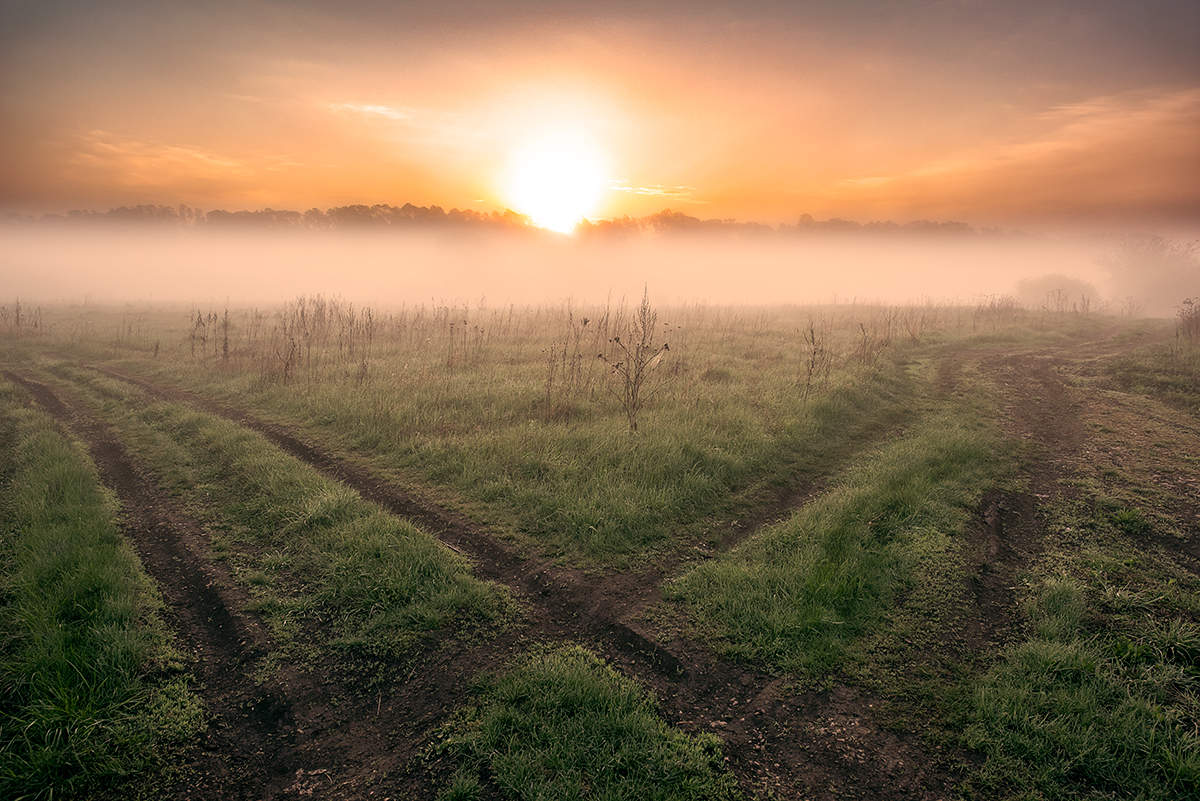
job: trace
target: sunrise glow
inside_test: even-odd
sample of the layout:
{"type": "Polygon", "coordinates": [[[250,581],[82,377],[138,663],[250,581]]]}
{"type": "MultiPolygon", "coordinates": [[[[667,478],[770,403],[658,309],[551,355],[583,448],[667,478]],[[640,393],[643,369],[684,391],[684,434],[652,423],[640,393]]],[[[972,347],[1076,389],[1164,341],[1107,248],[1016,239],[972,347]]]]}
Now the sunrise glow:
{"type": "Polygon", "coordinates": [[[537,136],[515,148],[509,157],[502,190],[503,198],[513,210],[525,215],[537,226],[562,233],[570,233],[583,218],[596,213],[609,183],[605,158],[597,146],[585,136],[571,132],[554,131],[537,136]]]}
{"type": "Polygon", "coordinates": [[[261,798],[679,801],[1200,798],[1200,72],[1200,0],[516,2],[419,3],[372,0],[18,0],[0,4],[0,551],[0,736],[0,798],[261,798]]]}

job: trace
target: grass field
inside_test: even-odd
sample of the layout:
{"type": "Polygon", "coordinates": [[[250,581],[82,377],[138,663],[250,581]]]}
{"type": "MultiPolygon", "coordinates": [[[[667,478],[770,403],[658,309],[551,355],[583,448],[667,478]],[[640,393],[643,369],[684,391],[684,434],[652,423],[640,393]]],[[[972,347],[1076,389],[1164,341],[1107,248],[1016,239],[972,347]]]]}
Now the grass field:
{"type": "Polygon", "coordinates": [[[273,309],[47,307],[37,327],[0,331],[3,533],[3,729],[0,777],[20,798],[85,796],[102,786],[153,797],[337,798],[540,799],[912,798],[1089,799],[1200,797],[1200,383],[1193,381],[1200,344],[1176,336],[1168,322],[1028,311],[994,300],[973,307],[661,308],[651,327],[635,307],[505,309],[418,307],[386,312],[310,297],[273,309]]]}
{"type": "Polygon", "coordinates": [[[4,521],[0,555],[0,629],[3,633],[0,666],[0,792],[5,798],[76,797],[100,790],[115,779],[163,767],[204,725],[203,710],[160,614],[161,599],[119,530],[116,505],[84,453],[41,412],[27,408],[20,392],[7,382],[1,384],[0,438],[5,456],[0,504],[4,521]]]}

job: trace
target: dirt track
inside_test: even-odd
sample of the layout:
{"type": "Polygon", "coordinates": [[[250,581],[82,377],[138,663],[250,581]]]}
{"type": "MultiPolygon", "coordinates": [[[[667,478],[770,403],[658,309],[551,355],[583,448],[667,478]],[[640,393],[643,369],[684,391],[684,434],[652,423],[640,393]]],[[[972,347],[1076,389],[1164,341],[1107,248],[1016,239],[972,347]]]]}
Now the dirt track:
{"type": "MultiPolygon", "coordinates": [[[[429,778],[414,758],[428,734],[463,696],[459,679],[500,664],[531,640],[582,640],[656,691],[666,719],[688,731],[713,731],[723,738],[731,767],[744,789],[756,794],[771,790],[783,798],[943,798],[952,784],[937,762],[916,743],[884,730],[873,721],[874,700],[847,686],[794,696],[783,680],[716,657],[706,646],[682,639],[660,644],[630,621],[642,602],[656,594],[662,574],[626,577],[620,589],[640,600],[614,604],[612,576],[593,577],[518,554],[487,529],[457,513],[428,502],[309,442],[285,427],[259,419],[247,411],[92,364],[94,370],[137,387],[154,398],[190,405],[261,433],[278,447],[396,514],[415,521],[452,548],[470,556],[479,576],[507,585],[529,604],[529,624],[471,648],[451,642],[433,653],[404,685],[379,698],[375,709],[331,712],[327,691],[301,674],[286,671],[265,691],[248,682],[242,669],[267,644],[260,623],[239,610],[246,604],[232,581],[208,560],[206,536],[134,469],[121,445],[98,422],[84,419],[47,386],[13,375],[51,412],[70,423],[85,442],[127,511],[131,537],[177,613],[176,626],[197,651],[199,671],[218,722],[195,766],[202,781],[178,790],[181,798],[200,788],[228,797],[267,798],[301,795],[318,789],[322,797],[353,798],[375,782],[425,798],[431,793],[429,778]],[[230,641],[228,630],[251,632],[230,641]]],[[[971,587],[976,603],[965,640],[978,648],[1001,637],[1012,613],[1013,584],[1020,569],[1039,548],[1041,526],[1035,499],[1053,490],[1058,474],[1048,459],[1038,459],[1030,472],[1030,494],[989,493],[983,501],[973,539],[971,587]]],[[[1041,442],[1047,454],[1076,444],[1076,435],[1061,423],[1071,404],[1064,384],[1044,358],[1014,358],[982,364],[1001,389],[1012,434],[1041,442]]],[[[811,498],[814,489],[800,486],[735,529],[726,546],[811,498]]],[[[940,380],[948,391],[955,377],[949,371],[940,380]]]]}
{"type": "Polygon", "coordinates": [[[968,644],[976,650],[1005,639],[1015,603],[1015,584],[1021,571],[1042,551],[1045,522],[1039,515],[1038,502],[1062,493],[1062,468],[1054,458],[1077,451],[1084,436],[1074,411],[1076,400],[1048,357],[1032,354],[1002,356],[992,353],[984,357],[981,365],[997,386],[1002,407],[1002,424],[1010,435],[1031,445],[1022,463],[1024,477],[1028,483],[1028,491],[988,491],[982,500],[970,541],[969,556],[972,572],[968,579],[978,612],[969,619],[968,644]]]}
{"type": "Polygon", "coordinates": [[[117,496],[121,505],[123,528],[149,573],[154,577],[167,604],[168,619],[183,649],[194,659],[194,670],[212,719],[202,753],[197,755],[195,793],[218,795],[248,795],[277,781],[295,762],[291,703],[287,695],[276,688],[255,686],[244,678],[244,670],[264,652],[269,640],[259,620],[242,612],[247,600],[220,567],[207,557],[207,536],[135,470],[122,445],[99,422],[75,415],[48,386],[6,371],[6,377],[25,388],[48,411],[63,422],[85,443],[105,483],[117,496]]]}
{"type": "Polygon", "coordinates": [[[193,658],[192,666],[210,721],[204,740],[194,749],[177,782],[161,790],[165,798],[281,799],[310,797],[357,798],[388,773],[417,797],[429,791],[414,763],[428,731],[462,698],[461,677],[478,671],[490,660],[514,653],[518,642],[510,635],[480,648],[436,651],[420,675],[386,701],[355,698],[323,683],[317,676],[285,664],[267,685],[259,685],[248,674],[257,659],[270,651],[270,638],[258,616],[243,611],[250,599],[210,555],[207,534],[135,468],[125,450],[102,423],[88,417],[45,384],[6,371],[5,376],[20,385],[85,443],[105,482],[120,500],[123,529],[165,598],[168,623],[177,634],[178,646],[193,658]]]}
{"type": "MultiPolygon", "coordinates": [[[[683,639],[660,645],[632,623],[614,616],[621,607],[611,603],[613,589],[608,577],[590,577],[516,554],[485,529],[450,510],[434,506],[305,441],[291,431],[236,408],[94,365],[91,369],[138,387],[153,397],[194,406],[261,433],[285,451],[347,485],[392,512],[415,521],[451,547],[471,557],[478,575],[511,586],[531,607],[530,627],[520,634],[537,640],[582,640],[657,692],[665,719],[686,730],[715,732],[724,740],[731,767],[744,789],[757,793],[770,790],[784,797],[831,798],[941,798],[947,788],[946,780],[918,746],[880,728],[871,720],[874,701],[848,688],[790,696],[776,677],[718,658],[706,647],[683,639]]],[[[492,644],[456,657],[433,673],[445,675],[447,666],[460,675],[465,662],[478,669],[502,663],[506,649],[492,644]]],[[[425,691],[444,697],[447,687],[426,687],[425,691]]],[[[756,525],[777,516],[778,509],[756,525]]],[[[406,687],[399,691],[406,695],[416,688],[406,687]]],[[[428,683],[423,675],[415,683],[428,683]]]]}

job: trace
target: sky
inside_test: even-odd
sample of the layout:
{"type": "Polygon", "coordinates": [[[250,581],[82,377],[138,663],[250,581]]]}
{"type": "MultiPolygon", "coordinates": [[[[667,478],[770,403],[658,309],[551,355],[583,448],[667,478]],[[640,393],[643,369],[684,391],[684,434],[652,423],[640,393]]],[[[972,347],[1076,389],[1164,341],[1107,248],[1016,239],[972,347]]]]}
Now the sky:
{"type": "Polygon", "coordinates": [[[883,2],[453,3],[400,3],[381,0],[193,2],[0,0],[0,210],[39,213],[144,203],[185,204],[204,209],[327,207],[352,203],[418,203],[491,211],[511,207],[572,182],[594,189],[581,203],[589,218],[643,215],[669,207],[695,216],[786,222],[804,213],[864,220],[946,219],[1013,227],[1189,225],[1200,220],[1200,7],[1194,0],[1058,2],[1054,0],[883,2]],[[558,147],[558,161],[529,156],[558,147]]]}

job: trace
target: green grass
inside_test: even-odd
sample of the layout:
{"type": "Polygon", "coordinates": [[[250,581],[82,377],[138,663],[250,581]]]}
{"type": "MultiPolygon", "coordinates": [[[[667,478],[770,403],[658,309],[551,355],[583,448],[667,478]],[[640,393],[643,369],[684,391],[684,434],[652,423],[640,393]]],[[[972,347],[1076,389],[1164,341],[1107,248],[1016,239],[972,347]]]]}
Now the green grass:
{"type": "MultiPolygon", "coordinates": [[[[1163,327],[1087,317],[932,311],[940,321],[916,343],[894,326],[891,346],[867,360],[853,356],[861,319],[875,336],[896,321],[887,310],[682,310],[673,320],[665,379],[631,436],[596,367],[582,366],[583,383],[545,403],[546,358],[564,335],[562,310],[468,311],[472,322],[490,327],[481,347],[468,346],[458,309],[434,318],[394,317],[380,328],[365,372],[339,356],[332,339],[285,385],[261,367],[275,352],[252,333],[250,314],[237,317],[230,358],[188,354],[182,311],[156,313],[140,344],[67,333],[108,329],[116,313],[82,309],[45,340],[21,339],[6,354],[33,369],[64,352],[252,410],[388,478],[513,532],[519,544],[579,565],[626,569],[673,552],[693,567],[664,590],[673,603],[650,614],[667,626],[684,624],[728,654],[765,666],[805,685],[848,683],[867,701],[871,723],[921,745],[932,775],[960,778],[966,798],[1045,799],[1200,798],[1196,785],[1197,653],[1200,583],[1172,561],[1187,535],[1178,500],[1194,479],[1189,415],[1161,407],[1194,395],[1191,367],[1162,350],[1163,327]],[[968,651],[974,606],[965,523],[986,488],[1012,486],[1014,453],[989,426],[989,361],[1008,352],[1040,351],[1071,360],[1064,374],[1075,382],[1086,437],[1079,453],[1052,454],[1063,493],[1079,495],[1078,508],[1054,512],[1059,496],[1039,497],[1039,512],[1062,516],[1043,544],[1028,547],[1020,609],[997,630],[1007,645],[968,651]],[[726,554],[699,563],[730,523],[815,482],[828,492],[726,554]],[[836,363],[830,381],[805,402],[799,379],[806,319],[828,314],[836,363]],[[1118,349],[1129,355],[1122,363],[1097,355],[1118,349]],[[155,361],[148,343],[162,339],[162,357],[155,361]]],[[[134,455],[213,532],[215,552],[227,560],[276,631],[278,660],[324,647],[386,682],[435,631],[463,632],[497,623],[508,608],[502,594],[471,579],[462,560],[246,431],[181,405],[154,403],[128,385],[61,364],[53,368],[115,427],[134,455]]],[[[713,738],[690,738],[663,725],[644,690],[579,648],[540,649],[480,685],[446,732],[445,754],[458,766],[443,796],[465,800],[504,791],[517,798],[710,798],[733,793],[713,738]]]]}
{"type": "Polygon", "coordinates": [[[1103,424],[1121,423],[1117,429],[1091,421],[1092,455],[1071,478],[1073,493],[1048,505],[1048,550],[1032,568],[1022,595],[1023,635],[1006,648],[974,686],[967,741],[987,758],[970,785],[986,795],[1009,799],[1127,799],[1200,798],[1200,581],[1200,576],[1179,564],[1172,550],[1154,547],[1155,540],[1167,539],[1178,522],[1170,513],[1171,499],[1154,482],[1158,457],[1147,447],[1135,447],[1116,463],[1097,457],[1110,447],[1146,435],[1141,426],[1155,436],[1172,436],[1174,416],[1132,413],[1132,418],[1104,417],[1103,424]]]}
{"type": "Polygon", "coordinates": [[[689,736],[667,726],[656,714],[654,701],[648,692],[579,646],[536,649],[505,673],[478,686],[474,703],[459,713],[446,730],[447,738],[441,747],[457,760],[460,769],[441,799],[477,799],[482,780],[494,783],[505,797],[527,801],[569,801],[580,798],[595,801],[716,801],[738,797],[736,784],[724,768],[719,741],[711,735],[689,736]]]}
{"type": "Polygon", "coordinates": [[[1102,370],[1110,385],[1125,391],[1153,396],[1177,408],[1200,414],[1200,343],[1181,341],[1169,345],[1143,349],[1135,355],[1128,355],[1104,362],[1102,370]]]}
{"type": "MultiPolygon", "coordinates": [[[[640,433],[631,437],[618,414],[589,413],[567,423],[546,423],[535,413],[515,413],[537,399],[536,386],[527,389],[519,383],[480,386],[487,375],[451,376],[439,396],[430,388],[387,383],[351,393],[341,384],[294,388],[270,387],[238,397],[272,418],[296,425],[334,450],[359,454],[381,473],[450,491],[511,526],[544,552],[578,562],[625,566],[640,556],[670,548],[682,530],[702,538],[713,516],[729,519],[752,508],[771,488],[819,477],[859,447],[905,419],[914,379],[890,364],[884,370],[842,375],[838,384],[805,405],[796,388],[777,375],[761,400],[744,397],[745,383],[694,399],[689,403],[652,405],[645,411],[640,433]],[[453,422],[440,417],[453,410],[453,422]]],[[[207,377],[195,388],[209,395],[219,392],[207,377]]],[[[167,383],[179,383],[179,376],[166,376],[167,383]]]]}
{"type": "Polygon", "coordinates": [[[100,485],[91,462],[43,414],[22,407],[11,386],[0,383],[0,670],[0,798],[72,798],[113,787],[116,780],[146,771],[159,763],[202,728],[202,713],[159,616],[162,602],[115,523],[116,505],[100,485]]]}
{"type": "MultiPolygon", "coordinates": [[[[1004,798],[1069,799],[1155,799],[1200,797],[1200,626],[1169,608],[1168,595],[1112,586],[1106,598],[1082,580],[1064,574],[1039,580],[1026,603],[1032,636],[1008,648],[977,689],[975,721],[968,733],[969,743],[989,758],[977,785],[1004,798]]],[[[1095,556],[1099,562],[1113,564],[1110,556],[1095,556]]]]}
{"type": "Polygon", "coordinates": [[[561,347],[568,323],[559,309],[525,310],[510,320],[489,310],[461,310],[487,330],[486,342],[471,360],[460,360],[451,333],[464,330],[462,320],[394,320],[376,339],[368,379],[361,384],[331,343],[289,384],[265,377],[256,347],[237,345],[248,336],[249,321],[238,315],[231,361],[191,356],[184,333],[161,321],[165,353],[156,361],[144,349],[79,343],[57,346],[169,386],[178,386],[253,409],[256,414],[299,429],[329,450],[357,455],[380,475],[430,493],[512,531],[530,548],[577,565],[624,568],[706,538],[785,489],[823,478],[859,449],[906,421],[918,380],[899,363],[915,345],[895,345],[866,367],[850,354],[860,323],[883,325],[879,308],[848,307],[836,310],[779,309],[778,314],[697,309],[664,311],[671,351],[659,375],[664,381],[643,412],[638,436],[630,436],[622,411],[608,390],[604,364],[595,358],[605,339],[584,341],[576,383],[564,388],[560,369],[550,415],[546,403],[547,353],[561,347]],[[840,355],[827,383],[819,382],[806,403],[801,386],[803,347],[800,331],[810,317],[837,317],[829,338],[840,355]]]}
{"type": "Polygon", "coordinates": [[[883,619],[884,613],[910,584],[922,541],[959,531],[979,494],[1003,472],[1007,459],[997,439],[985,430],[953,417],[933,416],[900,438],[863,458],[833,488],[788,519],[761,532],[727,554],[696,567],[667,587],[668,596],[687,605],[697,629],[728,653],[810,678],[839,668],[851,643],[883,619]]]}
{"type": "Polygon", "coordinates": [[[414,647],[435,632],[462,630],[500,623],[513,607],[505,590],[472,577],[469,564],[412,523],[391,514],[275,447],[260,435],[232,422],[170,403],[150,402],[137,390],[86,371],[59,370],[76,380],[75,388],[116,427],[125,443],[163,486],[213,529],[217,546],[252,592],[256,607],[272,627],[277,640],[276,658],[291,644],[332,648],[346,667],[370,672],[373,679],[399,671],[414,654],[414,647]]]}
{"type": "MultiPolygon", "coordinates": [[[[631,436],[597,355],[620,326],[621,309],[410,308],[375,314],[376,330],[365,365],[341,346],[343,340],[292,304],[264,315],[234,308],[229,359],[212,346],[193,351],[191,316],[183,310],[94,308],[53,310],[53,334],[34,344],[252,409],[258,415],[295,428],[330,451],[355,454],[375,472],[513,532],[531,550],[583,567],[627,568],[719,536],[720,531],[792,488],[818,482],[911,417],[914,400],[925,388],[910,364],[954,344],[1065,344],[1113,327],[1098,317],[1030,315],[1014,311],[981,316],[977,309],[927,306],[901,310],[866,306],[753,309],[688,307],[660,310],[661,338],[672,347],[657,376],[663,382],[642,413],[639,435],[631,436]],[[810,399],[804,399],[805,331],[812,320],[823,333],[834,363],[827,382],[817,381],[810,399]],[[288,384],[279,377],[279,360],[292,346],[274,338],[288,319],[292,332],[309,331],[288,384]],[[869,358],[857,356],[864,331],[879,346],[869,358]],[[81,329],[105,333],[94,338],[71,335],[81,329]],[[556,365],[548,394],[549,363],[556,365]]],[[[336,305],[309,298],[306,313],[336,305]]]]}

